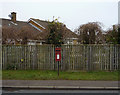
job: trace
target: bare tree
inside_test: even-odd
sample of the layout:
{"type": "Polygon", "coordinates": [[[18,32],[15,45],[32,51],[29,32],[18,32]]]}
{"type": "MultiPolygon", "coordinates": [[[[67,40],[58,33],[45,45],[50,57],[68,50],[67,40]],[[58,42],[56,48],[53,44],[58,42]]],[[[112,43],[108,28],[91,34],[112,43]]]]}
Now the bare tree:
{"type": "Polygon", "coordinates": [[[29,38],[30,39],[35,39],[36,38],[36,34],[35,31],[31,30],[29,29],[31,28],[24,26],[26,27],[23,27],[19,30],[17,34],[19,40],[20,39],[22,41],[21,44],[27,44],[29,38]]]}
{"type": "Polygon", "coordinates": [[[3,27],[2,28],[2,44],[15,44],[13,42],[17,41],[17,32],[15,28],[5,26],[3,27]]]}
{"type": "Polygon", "coordinates": [[[5,44],[27,44],[28,39],[36,39],[36,34],[37,36],[39,32],[37,33],[33,30],[31,30],[31,28],[27,26],[25,26],[20,29],[18,29],[14,27],[9,27],[6,26],[2,27],[2,43],[5,44]]]}
{"type": "Polygon", "coordinates": [[[101,26],[102,28],[102,24],[99,22],[90,22],[86,24],[84,24],[80,26],[79,27],[76,31],[79,32],[79,42],[83,44],[95,44],[96,38],[96,36],[99,32],[100,34],[102,30],[101,26]]]}

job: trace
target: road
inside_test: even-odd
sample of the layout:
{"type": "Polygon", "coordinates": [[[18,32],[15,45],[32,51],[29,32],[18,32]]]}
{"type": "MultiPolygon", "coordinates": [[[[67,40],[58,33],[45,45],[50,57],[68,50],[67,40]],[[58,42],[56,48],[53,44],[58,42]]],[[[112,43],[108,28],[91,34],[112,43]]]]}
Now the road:
{"type": "Polygon", "coordinates": [[[1,95],[119,95],[119,94],[118,90],[47,90],[33,89],[3,89],[3,94],[1,95]]]}

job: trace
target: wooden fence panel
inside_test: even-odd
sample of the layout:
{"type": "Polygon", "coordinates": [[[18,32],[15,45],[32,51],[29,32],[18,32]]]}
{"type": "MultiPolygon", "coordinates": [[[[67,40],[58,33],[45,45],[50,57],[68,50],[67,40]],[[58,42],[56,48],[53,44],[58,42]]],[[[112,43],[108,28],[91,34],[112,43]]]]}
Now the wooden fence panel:
{"type": "MultiPolygon", "coordinates": [[[[103,70],[110,71],[117,70],[119,69],[120,51],[120,45],[62,45],[61,50],[62,60],[61,58],[60,65],[60,70],[74,70],[72,71],[81,70],[88,71],[99,70],[103,70]]],[[[2,68],[5,69],[14,69],[26,70],[30,69],[37,70],[57,70],[58,66],[56,61],[55,63],[55,46],[51,45],[11,45],[3,45],[2,48],[2,68]]]]}

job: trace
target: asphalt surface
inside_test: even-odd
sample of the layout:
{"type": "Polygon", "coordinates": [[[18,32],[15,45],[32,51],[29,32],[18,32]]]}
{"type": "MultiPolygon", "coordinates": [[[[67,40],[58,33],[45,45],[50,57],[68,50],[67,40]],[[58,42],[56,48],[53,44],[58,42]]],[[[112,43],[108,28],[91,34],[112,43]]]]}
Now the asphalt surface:
{"type": "Polygon", "coordinates": [[[3,94],[1,95],[119,95],[119,91],[117,90],[31,90],[33,89],[29,90],[30,89],[22,90],[24,89],[20,90],[22,89],[12,90],[8,89],[10,90],[3,90],[3,94]]]}
{"type": "Polygon", "coordinates": [[[32,93],[119,93],[119,91],[117,90],[31,90],[33,89],[29,90],[29,89],[24,90],[22,89],[12,90],[8,89],[10,90],[4,90],[1,92],[6,93],[29,93],[27,92],[32,93]]]}

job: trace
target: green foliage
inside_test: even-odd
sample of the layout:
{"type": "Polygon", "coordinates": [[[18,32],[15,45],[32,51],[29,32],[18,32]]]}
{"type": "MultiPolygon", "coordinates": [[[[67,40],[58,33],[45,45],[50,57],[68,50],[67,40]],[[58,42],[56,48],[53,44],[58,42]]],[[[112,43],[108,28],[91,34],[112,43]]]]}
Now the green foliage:
{"type": "Polygon", "coordinates": [[[59,20],[56,19],[51,22],[49,22],[48,28],[49,34],[47,38],[47,44],[52,44],[56,46],[61,46],[62,43],[63,45],[63,33],[62,33],[64,29],[63,26],[63,24],[57,21],[59,20]]]}
{"type": "Polygon", "coordinates": [[[6,70],[16,70],[17,68],[18,67],[13,64],[7,64],[6,70]]]}
{"type": "Polygon", "coordinates": [[[106,42],[112,44],[118,44],[118,32],[113,30],[109,30],[106,36],[106,42]]]}
{"type": "Polygon", "coordinates": [[[118,30],[118,44],[120,44],[120,27],[118,30]]]}

